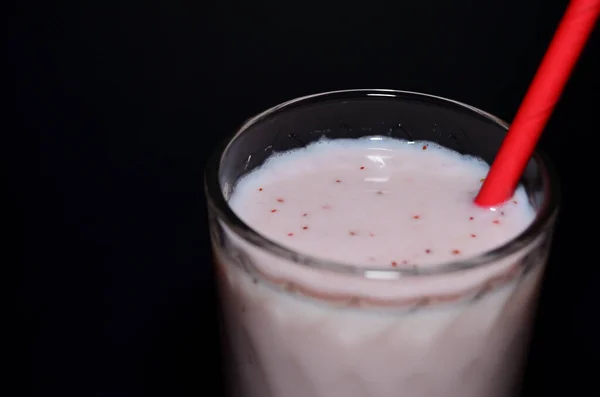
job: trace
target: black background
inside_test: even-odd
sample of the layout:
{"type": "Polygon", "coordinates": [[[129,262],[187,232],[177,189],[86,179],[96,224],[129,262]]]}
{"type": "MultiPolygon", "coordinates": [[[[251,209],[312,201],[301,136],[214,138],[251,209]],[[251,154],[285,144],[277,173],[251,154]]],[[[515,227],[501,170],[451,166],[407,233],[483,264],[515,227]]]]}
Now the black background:
{"type": "MultiPolygon", "coordinates": [[[[217,3],[185,2],[145,2],[17,3],[8,16],[8,85],[10,126],[1,147],[7,170],[12,214],[17,214],[23,241],[24,266],[17,283],[18,335],[26,340],[12,367],[26,376],[17,395],[64,396],[219,395],[211,389],[219,387],[218,348],[202,175],[204,162],[218,140],[255,112],[298,95],[341,88],[390,88],[415,90],[458,99],[511,121],[567,1],[432,0],[383,2],[271,1],[234,2],[230,0],[217,3]]],[[[564,388],[569,394],[596,385],[593,368],[600,368],[598,313],[598,263],[589,259],[598,219],[592,194],[598,182],[594,141],[598,133],[600,29],[596,29],[540,144],[552,157],[561,177],[565,197],[546,280],[526,383],[526,395],[545,395],[564,388]]]]}

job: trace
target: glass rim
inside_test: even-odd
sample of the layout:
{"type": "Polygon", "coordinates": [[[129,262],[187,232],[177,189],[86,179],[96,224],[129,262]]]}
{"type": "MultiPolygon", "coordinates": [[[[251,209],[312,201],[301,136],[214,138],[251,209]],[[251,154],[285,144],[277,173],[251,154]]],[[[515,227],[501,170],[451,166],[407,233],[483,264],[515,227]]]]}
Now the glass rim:
{"type": "Polygon", "coordinates": [[[461,102],[439,96],[410,91],[387,89],[349,89],[324,92],[299,97],[283,102],[263,111],[247,120],[236,130],[219,144],[206,164],[204,182],[205,192],[209,208],[215,212],[218,219],[224,221],[228,228],[247,242],[267,251],[276,256],[316,270],[331,271],[340,274],[354,275],[370,279],[397,279],[401,277],[443,275],[461,271],[484,267],[518,252],[527,247],[537,239],[551,226],[557,215],[560,199],[558,184],[558,177],[546,155],[537,149],[532,158],[539,167],[544,183],[544,194],[541,207],[536,211],[535,218],[526,229],[503,244],[473,257],[437,263],[425,268],[394,268],[374,267],[367,265],[356,265],[338,261],[325,259],[288,248],[266,237],[247,224],[236,215],[228,203],[219,180],[219,172],[226,152],[231,144],[251,126],[280,112],[288,110],[296,106],[328,100],[336,100],[367,99],[371,97],[405,98],[434,100],[441,104],[450,104],[468,110],[486,118],[508,131],[509,124],[496,116],[461,102]]]}

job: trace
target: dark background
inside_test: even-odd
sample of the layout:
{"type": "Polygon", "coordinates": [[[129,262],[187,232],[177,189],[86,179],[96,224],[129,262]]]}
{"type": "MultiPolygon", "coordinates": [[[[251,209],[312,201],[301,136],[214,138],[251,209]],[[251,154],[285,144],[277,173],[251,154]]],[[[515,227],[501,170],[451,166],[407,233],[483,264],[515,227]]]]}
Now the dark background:
{"type": "MultiPolygon", "coordinates": [[[[9,213],[18,215],[18,243],[10,246],[24,256],[24,266],[17,281],[18,337],[25,340],[11,368],[26,376],[16,395],[54,396],[215,396],[219,385],[218,350],[202,173],[206,158],[218,140],[257,111],[299,95],[340,88],[390,88],[414,90],[455,98],[511,120],[567,2],[531,0],[378,1],[359,2],[323,1],[226,1],[217,3],[185,2],[145,2],[15,3],[7,16],[9,121],[1,149],[8,169],[9,213]]],[[[598,134],[600,29],[596,30],[540,143],[553,159],[563,182],[564,203],[546,280],[526,382],[526,396],[545,395],[562,389],[573,394],[596,385],[594,368],[600,368],[598,276],[598,261],[588,259],[597,242],[594,233],[598,219],[592,194],[597,183],[597,151],[592,147],[598,134]]]]}

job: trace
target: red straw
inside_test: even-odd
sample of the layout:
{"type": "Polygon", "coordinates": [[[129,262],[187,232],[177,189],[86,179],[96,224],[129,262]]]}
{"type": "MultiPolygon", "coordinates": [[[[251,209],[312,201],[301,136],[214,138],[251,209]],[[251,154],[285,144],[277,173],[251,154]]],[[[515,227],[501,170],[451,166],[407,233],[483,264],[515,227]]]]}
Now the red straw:
{"type": "Polygon", "coordinates": [[[569,5],[535,76],[483,184],[475,200],[476,205],[487,207],[501,204],[511,198],[548,120],[579,57],[600,13],[600,0],[571,0],[569,5]]]}

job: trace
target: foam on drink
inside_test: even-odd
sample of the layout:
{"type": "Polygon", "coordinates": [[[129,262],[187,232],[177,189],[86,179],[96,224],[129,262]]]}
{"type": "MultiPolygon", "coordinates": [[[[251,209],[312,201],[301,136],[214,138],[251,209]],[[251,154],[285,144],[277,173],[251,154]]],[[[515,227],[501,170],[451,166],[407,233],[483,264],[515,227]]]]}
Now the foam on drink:
{"type": "Polygon", "coordinates": [[[408,142],[379,136],[354,140],[323,140],[301,149],[278,154],[239,181],[228,202],[233,210],[246,224],[269,239],[299,253],[368,269],[360,275],[314,268],[273,253],[241,238],[225,224],[221,224],[227,249],[215,249],[231,365],[233,395],[241,397],[395,397],[402,395],[413,397],[506,397],[513,393],[535,303],[535,296],[544,258],[527,256],[531,249],[525,248],[475,269],[422,276],[383,277],[376,271],[408,268],[426,271],[454,261],[467,260],[501,245],[523,232],[536,215],[521,187],[504,206],[490,210],[477,207],[472,202],[489,167],[480,159],[464,156],[429,142],[408,142]]]}
{"type": "Polygon", "coordinates": [[[535,215],[522,188],[518,189],[514,198],[502,207],[491,210],[480,208],[472,203],[490,166],[481,159],[461,155],[435,144],[372,137],[367,139],[320,141],[304,148],[272,156],[261,168],[242,179],[237,185],[229,203],[238,216],[261,234],[289,248],[318,257],[352,264],[377,267],[425,266],[471,257],[501,245],[516,236],[527,227],[535,215]]]}

